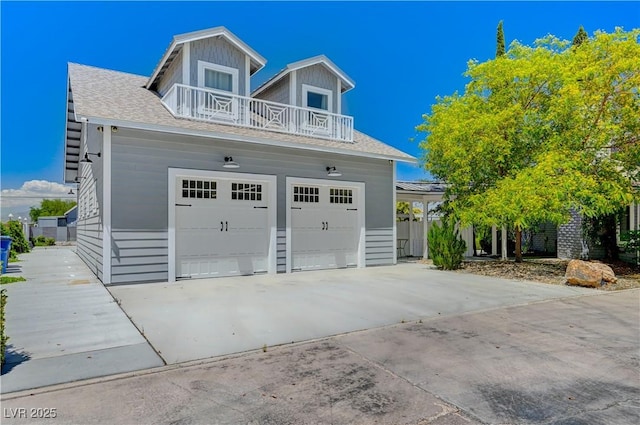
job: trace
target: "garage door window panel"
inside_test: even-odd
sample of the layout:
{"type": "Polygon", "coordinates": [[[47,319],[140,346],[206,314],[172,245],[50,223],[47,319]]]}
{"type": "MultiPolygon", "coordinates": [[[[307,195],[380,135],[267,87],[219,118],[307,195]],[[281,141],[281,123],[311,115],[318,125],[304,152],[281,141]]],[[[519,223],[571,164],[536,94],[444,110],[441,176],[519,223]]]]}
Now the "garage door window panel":
{"type": "Polygon", "coordinates": [[[182,198],[187,199],[217,199],[217,182],[209,180],[182,179],[181,190],[182,198]]]}
{"type": "Polygon", "coordinates": [[[320,192],[319,187],[307,186],[293,186],[293,202],[302,203],[320,203],[320,192]]]}

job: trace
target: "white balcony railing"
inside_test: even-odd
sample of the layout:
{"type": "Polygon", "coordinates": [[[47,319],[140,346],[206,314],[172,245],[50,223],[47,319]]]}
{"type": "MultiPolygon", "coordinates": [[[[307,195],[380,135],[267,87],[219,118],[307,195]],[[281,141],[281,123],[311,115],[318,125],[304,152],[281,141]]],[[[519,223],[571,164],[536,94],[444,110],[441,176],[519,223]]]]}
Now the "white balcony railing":
{"type": "Polygon", "coordinates": [[[218,91],[179,84],[174,84],[162,98],[162,102],[174,116],[184,118],[211,122],[231,124],[246,127],[284,133],[308,136],[347,142],[353,142],[353,117],[336,114],[317,109],[305,108],[248,97],[233,95],[218,91]]]}

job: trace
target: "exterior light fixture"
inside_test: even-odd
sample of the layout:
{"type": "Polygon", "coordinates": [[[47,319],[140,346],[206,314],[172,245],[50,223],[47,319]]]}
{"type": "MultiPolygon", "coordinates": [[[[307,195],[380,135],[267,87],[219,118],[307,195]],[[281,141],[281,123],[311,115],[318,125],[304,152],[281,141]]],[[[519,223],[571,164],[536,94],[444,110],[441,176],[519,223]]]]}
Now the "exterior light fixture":
{"type": "Polygon", "coordinates": [[[69,192],[66,194],[70,195],[74,195],[76,193],[74,193],[72,188],[70,188],[69,192]]]}
{"type": "Polygon", "coordinates": [[[89,155],[94,155],[98,157],[99,159],[101,156],[101,152],[95,153],[86,152],[83,159],[81,160],[80,161],[80,162],[85,163],[90,163],[94,162],[89,158],[89,155]]]}
{"type": "Polygon", "coordinates": [[[14,217],[12,213],[9,213],[8,218],[8,219],[10,222],[13,218],[14,217]]]}
{"type": "Polygon", "coordinates": [[[223,168],[235,169],[240,167],[238,163],[233,161],[233,158],[230,156],[228,156],[224,158],[224,163],[223,168]]]}
{"type": "Polygon", "coordinates": [[[326,167],[327,175],[327,176],[332,177],[339,177],[343,174],[337,170],[335,166],[331,167],[326,167]]]}

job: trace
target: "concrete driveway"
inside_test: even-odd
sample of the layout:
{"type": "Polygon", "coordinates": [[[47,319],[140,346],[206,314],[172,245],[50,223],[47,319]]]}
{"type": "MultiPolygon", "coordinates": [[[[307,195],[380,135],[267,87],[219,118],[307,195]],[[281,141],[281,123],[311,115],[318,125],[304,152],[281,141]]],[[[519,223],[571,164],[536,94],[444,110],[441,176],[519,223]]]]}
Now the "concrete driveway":
{"type": "Polygon", "coordinates": [[[6,333],[9,337],[6,356],[6,364],[2,367],[1,389],[3,393],[163,365],[162,361],[136,329],[103,286],[74,252],[75,247],[35,248],[31,253],[19,256],[21,260],[12,267],[13,274],[25,277],[27,281],[1,286],[7,290],[8,298],[6,309],[6,333]]]}
{"type": "Polygon", "coordinates": [[[437,317],[290,346],[186,365],[166,366],[154,371],[15,394],[3,398],[4,424],[56,423],[65,424],[353,424],[468,425],[472,424],[633,425],[640,423],[640,401],[638,361],[640,337],[638,333],[640,290],[611,293],[593,291],[588,295],[445,317],[437,317]],[[31,409],[55,409],[56,419],[38,419],[30,415],[31,409]]]}
{"type": "Polygon", "coordinates": [[[591,293],[590,289],[505,280],[488,277],[437,271],[419,263],[408,263],[395,266],[355,269],[306,272],[287,274],[194,280],[169,284],[165,283],[110,286],[109,290],[139,329],[168,364],[235,353],[277,345],[310,340],[409,321],[451,315],[591,293]]]}

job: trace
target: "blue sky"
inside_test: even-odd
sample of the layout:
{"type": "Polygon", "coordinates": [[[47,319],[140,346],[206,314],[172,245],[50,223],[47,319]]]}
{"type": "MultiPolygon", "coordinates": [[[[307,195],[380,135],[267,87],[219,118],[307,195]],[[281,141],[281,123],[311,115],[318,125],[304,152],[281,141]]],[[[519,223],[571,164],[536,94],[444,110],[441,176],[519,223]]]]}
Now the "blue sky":
{"type": "MultiPolygon", "coordinates": [[[[507,45],[515,39],[528,44],[549,33],[570,40],[582,24],[590,35],[599,29],[609,32],[619,25],[627,29],[640,27],[640,5],[633,2],[314,2],[131,2],[13,2],[1,1],[1,189],[19,189],[27,180],[62,182],[65,111],[66,63],[74,62],[149,76],[170,42],[173,35],[217,26],[225,26],[267,59],[267,66],[252,78],[253,89],[288,63],[324,53],[356,81],[356,88],[346,94],[342,105],[346,114],[352,115],[357,129],[413,155],[420,156],[415,128],[438,96],[463,90],[466,81],[462,75],[469,59],[487,60],[494,56],[497,22],[503,19],[507,45]]],[[[397,178],[408,180],[428,177],[420,168],[400,164],[397,178]]]]}

